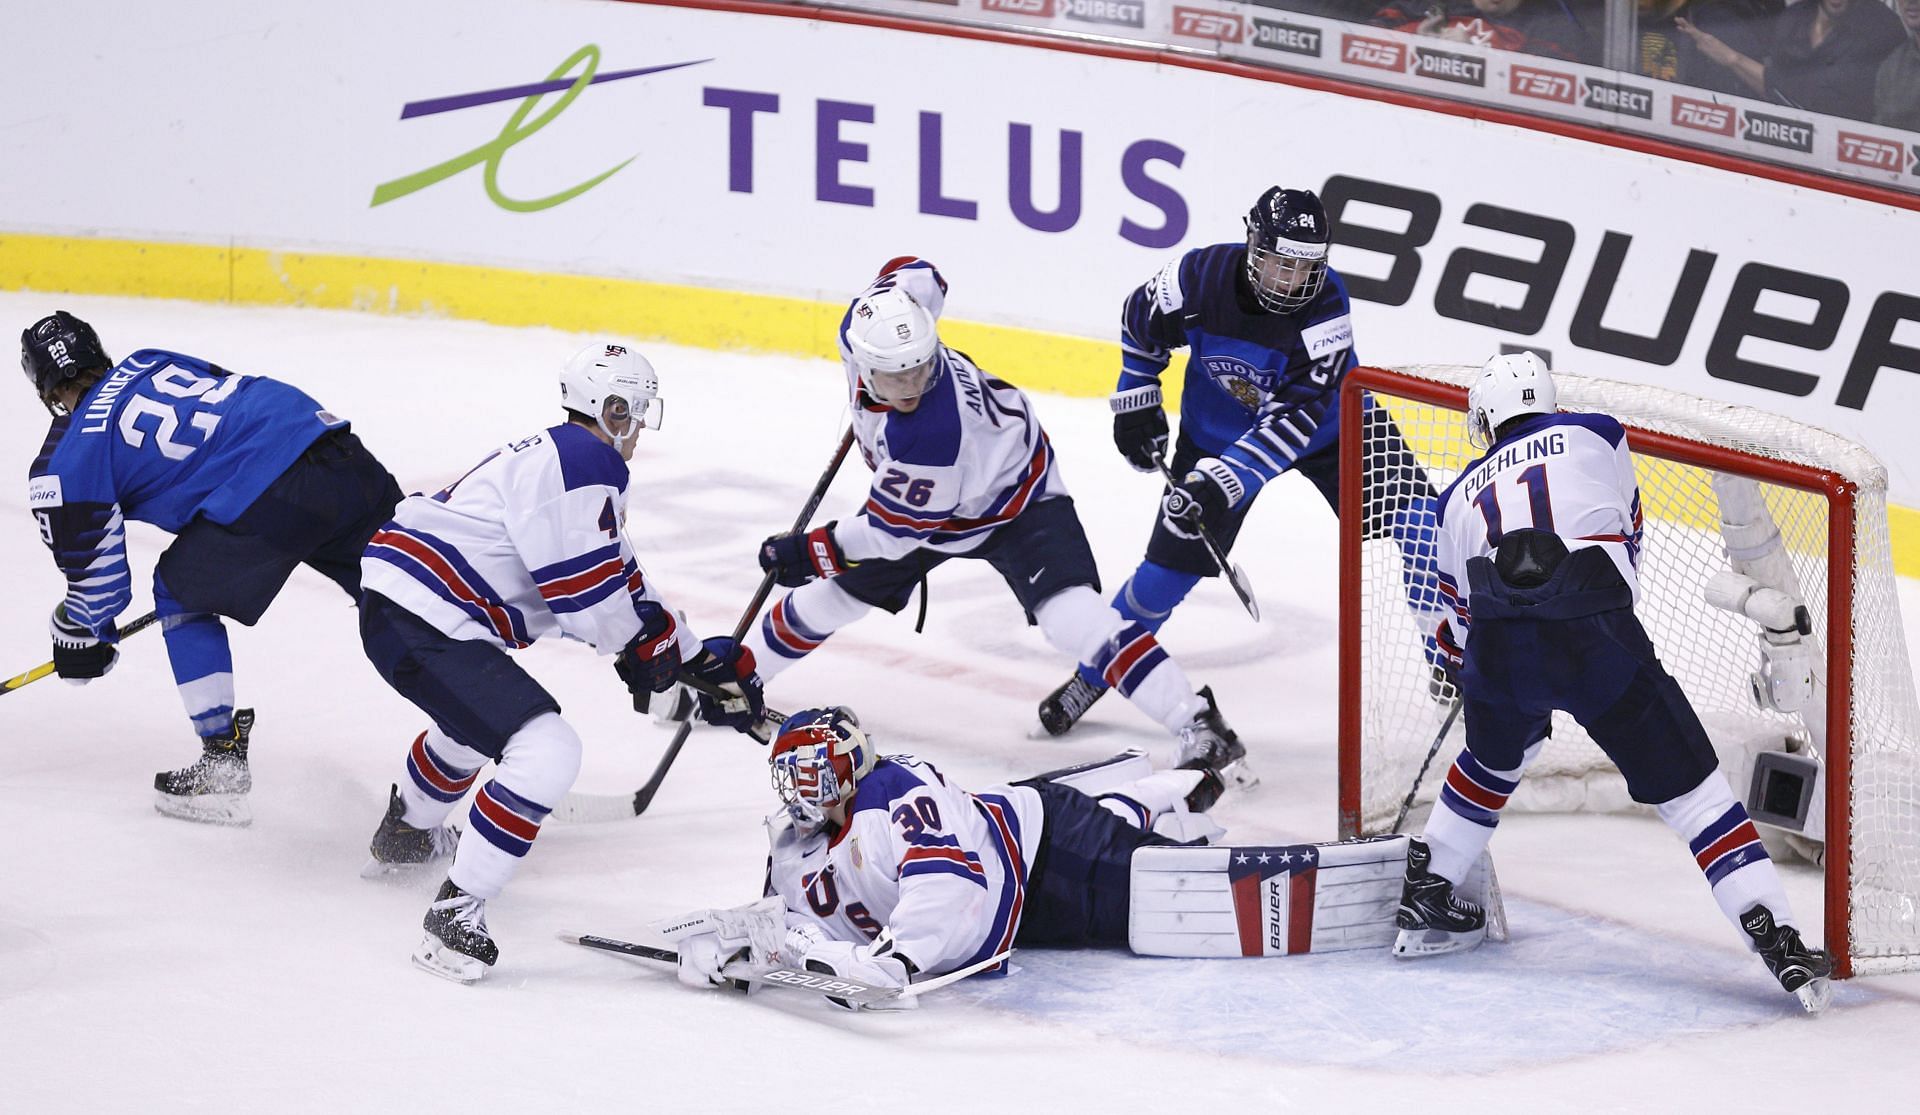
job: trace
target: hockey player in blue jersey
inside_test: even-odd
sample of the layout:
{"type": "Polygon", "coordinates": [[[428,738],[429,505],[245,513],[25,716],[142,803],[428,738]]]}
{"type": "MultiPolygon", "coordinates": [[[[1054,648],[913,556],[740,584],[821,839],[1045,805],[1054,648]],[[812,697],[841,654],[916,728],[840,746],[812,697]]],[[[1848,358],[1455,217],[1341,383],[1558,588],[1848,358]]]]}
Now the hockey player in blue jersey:
{"type": "Polygon", "coordinates": [[[1194,691],[1182,669],[1143,625],[1129,621],[1100,599],[1097,567],[1048,438],[1030,401],[1017,387],[976,367],[968,357],[942,344],[936,331],[947,285],[935,266],[906,255],[887,262],[869,288],[851,302],[839,329],[839,346],[852,405],[854,433],[874,480],[861,512],[814,529],[766,539],[759,564],[792,592],[775,602],[748,640],[768,680],[819,647],[832,633],[877,607],[898,612],[928,572],[951,558],[976,558],[991,564],[1050,643],[1120,690],[1134,705],[1180,739],[1180,763],[1214,773],[1207,792],[1217,795],[1223,778],[1243,784],[1245,747],[1224,721],[1209,690],[1194,691]]]}
{"type": "Polygon", "coordinates": [[[145,348],[114,364],[89,324],[62,310],[35,323],[22,333],[22,368],[55,419],[29,477],[29,508],[69,587],[51,619],[54,664],[61,678],[81,685],[106,674],[117,661],[115,618],[131,600],[132,580],[125,544],[124,521],[148,522],[177,536],[156,562],[152,590],[175,680],[203,752],[192,765],[155,776],[159,812],[189,820],[241,825],[250,823],[248,749],[252,710],[236,710],[231,652],[221,617],[255,624],[298,564],[306,564],[358,597],[360,550],[402,496],[394,480],[341,420],[298,389],[266,377],[233,373],[199,358],[145,348]]]}
{"type": "MultiPolygon", "coordinates": [[[[1356,364],[1347,291],[1341,277],[1326,263],[1333,229],[1315,193],[1275,187],[1264,192],[1246,217],[1247,239],[1190,250],[1133,291],[1124,302],[1121,333],[1122,369],[1112,403],[1116,447],[1136,470],[1154,474],[1167,457],[1169,433],[1159,378],[1177,347],[1189,349],[1178,436],[1168,464],[1179,485],[1166,491],[1142,563],[1115,596],[1113,606],[1128,620],[1156,633],[1200,579],[1217,575],[1219,567],[1199,537],[1202,526],[1228,551],[1261,488],[1283,472],[1299,472],[1338,510],[1338,398],[1343,375],[1356,364]]],[[[1393,533],[1408,567],[1409,595],[1417,610],[1438,608],[1431,577],[1431,487],[1407,454],[1402,457],[1410,474],[1393,505],[1366,507],[1369,538],[1393,533]]],[[[1040,704],[1040,721],[1050,733],[1063,734],[1107,691],[1105,679],[1084,667],[1040,704]]],[[[1384,410],[1370,413],[1368,437],[1381,439],[1388,453],[1401,442],[1384,410]]]]}
{"type": "Polygon", "coordinates": [[[364,555],[361,631],[365,652],[383,678],[428,717],[431,725],[413,739],[370,848],[375,870],[454,857],[448,875],[424,919],[425,934],[412,959],[423,970],[461,982],[477,981],[499,956],[485,922],[485,904],[500,894],[579,772],[583,744],[552,696],[505,653],[550,636],[582,640],[609,657],[640,709],[687,674],[705,684],[698,700],[701,718],[766,738],[752,655],[726,637],[699,640],[679,622],[636,561],[625,531],[630,461],[640,430],[659,426],[658,380],[649,362],[625,343],[600,343],[583,348],[564,364],[559,379],[566,421],[494,450],[446,490],[407,497],[369,542],[364,555]],[[465,833],[445,823],[491,761],[495,770],[473,793],[465,833]]]}
{"type": "Polygon", "coordinates": [[[1484,912],[1452,893],[1487,847],[1506,801],[1548,736],[1552,711],[1568,712],[1618,767],[1634,799],[1650,806],[1687,843],[1721,908],[1779,981],[1812,1012],[1826,1005],[1831,962],[1825,951],[1803,944],[1779,877],[1749,817],[1721,772],[1707,733],[1677,682],[1664,670],[1635,612],[1642,513],[1632,454],[1620,423],[1601,413],[1558,413],[1554,381],[1536,355],[1527,353],[1493,358],[1469,390],[1469,436],[1485,454],[1463,470],[1442,497],[1438,573],[1449,611],[1436,639],[1459,669],[1467,745],[1449,770],[1421,840],[1411,844],[1395,955],[1424,956],[1474,947],[1485,937],[1484,912]]]}

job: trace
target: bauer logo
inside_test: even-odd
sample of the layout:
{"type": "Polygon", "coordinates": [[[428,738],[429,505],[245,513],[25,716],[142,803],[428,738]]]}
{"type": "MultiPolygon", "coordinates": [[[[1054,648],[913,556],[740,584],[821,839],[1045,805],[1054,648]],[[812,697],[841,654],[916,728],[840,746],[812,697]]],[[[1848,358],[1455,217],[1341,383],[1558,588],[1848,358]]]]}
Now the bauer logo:
{"type": "Polygon", "coordinates": [[[1748,141],[1810,154],[1813,146],[1813,126],[1809,122],[1748,111],[1744,113],[1745,137],[1748,141]]]}
{"type": "Polygon", "coordinates": [[[1509,69],[1509,92],[1514,95],[1564,104],[1574,104],[1576,83],[1572,75],[1514,64],[1509,69]]]}
{"type": "Polygon", "coordinates": [[[1419,76],[1452,83],[1476,86],[1485,86],[1486,60],[1478,56],[1416,47],[1414,59],[1414,73],[1419,76]]]}
{"type": "Polygon", "coordinates": [[[567,57],[541,81],[405,103],[399,116],[402,121],[507,102],[519,102],[494,138],[433,166],[377,185],[369,206],[376,207],[402,198],[476,167],[485,166],[483,186],[489,199],[501,209],[521,213],[548,209],[579,196],[613,176],[633,161],[633,155],[570,187],[542,197],[528,199],[507,196],[498,184],[499,170],[506,153],[551,123],[591,86],[699,65],[712,59],[700,59],[599,74],[601,52],[596,45],[588,44],[567,57]],[[549,104],[541,103],[552,94],[560,94],[549,104]]]}
{"type": "Polygon", "coordinates": [[[1675,126],[1727,136],[1733,136],[1735,129],[1735,112],[1733,107],[1676,95],[1672,98],[1671,121],[1675,126]]]}
{"type": "Polygon", "coordinates": [[[983,0],[983,10],[1040,18],[1052,18],[1055,13],[1055,0],[983,0]]]}
{"type": "Polygon", "coordinates": [[[1084,22],[1139,28],[1143,28],[1145,3],[1140,0],[1059,0],[1061,14],[1069,19],[1084,22]]]}
{"type": "Polygon", "coordinates": [[[1645,119],[1652,119],[1652,90],[1588,78],[1586,82],[1587,92],[1584,107],[1645,119]]]}
{"type": "Polygon", "coordinates": [[[1174,33],[1186,37],[1229,43],[1239,43],[1243,39],[1240,19],[1237,15],[1216,11],[1175,6],[1174,11],[1174,33]]]}
{"type": "Polygon", "coordinates": [[[1322,49],[1322,32],[1315,28],[1254,18],[1251,39],[1252,44],[1264,48],[1292,54],[1320,58],[1322,49]]]}
{"type": "Polygon", "coordinates": [[[1383,70],[1404,71],[1406,67],[1406,47],[1400,43],[1350,34],[1343,34],[1341,60],[1347,64],[1383,70]]]}
{"type": "Polygon", "coordinates": [[[1879,137],[1841,131],[1838,136],[1838,156],[1841,161],[1848,164],[1897,173],[1902,169],[1902,151],[1899,143],[1879,137]]]}

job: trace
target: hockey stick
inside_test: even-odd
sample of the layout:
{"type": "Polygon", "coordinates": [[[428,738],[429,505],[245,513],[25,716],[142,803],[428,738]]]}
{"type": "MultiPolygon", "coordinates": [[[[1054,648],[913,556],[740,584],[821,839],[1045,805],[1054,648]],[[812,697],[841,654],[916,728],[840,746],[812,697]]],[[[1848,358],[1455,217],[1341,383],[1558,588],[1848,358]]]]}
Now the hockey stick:
{"type": "MultiPolygon", "coordinates": [[[[0,683],[0,695],[12,692],[55,672],[55,664],[50,661],[0,683]]],[[[157,622],[157,613],[149,612],[119,629],[118,635],[121,640],[144,629],[157,622]]]]}
{"type": "MultiPolygon", "coordinates": [[[[872,986],[837,977],[780,966],[756,968],[738,960],[720,971],[734,987],[745,990],[754,985],[814,993],[865,1005],[885,1000],[914,998],[946,986],[1003,962],[1011,956],[1013,949],[1008,949],[984,960],[942,975],[911,983],[903,988],[872,986]]],[[[560,940],[587,948],[622,955],[678,970],[678,954],[671,950],[598,936],[561,933],[560,940]]]]}
{"type": "MultiPolygon", "coordinates": [[[[666,751],[646,783],[629,797],[569,794],[554,814],[564,821],[595,822],[618,820],[638,816],[647,809],[691,732],[693,723],[691,715],[677,729],[666,751]]],[[[835,452],[794,523],[791,534],[804,530],[821,502],[853,443],[854,431],[850,424],[839,441],[835,452]]],[[[773,572],[767,572],[733,631],[732,637],[736,645],[742,640],[770,594],[774,584],[773,572]]]]}
{"type": "Polygon", "coordinates": [[[1424,761],[1400,807],[1389,833],[1396,834],[1400,832],[1424,777],[1461,711],[1464,702],[1455,700],[1428,750],[1424,761]]]}
{"type": "MultiPolygon", "coordinates": [[[[1260,616],[1258,604],[1251,591],[1249,582],[1244,570],[1230,562],[1227,555],[1207,528],[1203,525],[1197,525],[1198,534],[1224,577],[1253,620],[1259,622],[1260,616]]],[[[1153,460],[1170,488],[1179,486],[1161,454],[1153,453],[1153,460]]]]}

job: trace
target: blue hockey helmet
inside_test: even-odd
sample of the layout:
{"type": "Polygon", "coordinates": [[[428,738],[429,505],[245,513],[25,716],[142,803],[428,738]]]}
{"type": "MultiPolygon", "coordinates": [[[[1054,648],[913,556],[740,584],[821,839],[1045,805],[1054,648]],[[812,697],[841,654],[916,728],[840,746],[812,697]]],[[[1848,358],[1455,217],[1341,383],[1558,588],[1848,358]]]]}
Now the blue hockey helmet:
{"type": "Polygon", "coordinates": [[[877,755],[852,710],[842,707],[805,709],[786,718],[773,742],[769,757],[773,785],[794,822],[815,829],[826,821],[829,811],[851,800],[859,780],[872,770],[877,755]]]}
{"type": "Polygon", "coordinates": [[[23,370],[43,403],[53,410],[52,396],[61,386],[83,375],[103,373],[113,366],[92,326],[62,309],[41,319],[22,332],[21,339],[21,362],[23,370]]]}
{"type": "Polygon", "coordinates": [[[1325,283],[1332,228],[1322,204],[1313,191],[1286,189],[1276,186],[1263,193],[1245,218],[1247,233],[1246,277],[1260,305],[1270,312],[1290,312],[1306,307],[1317,297],[1325,283]]]}

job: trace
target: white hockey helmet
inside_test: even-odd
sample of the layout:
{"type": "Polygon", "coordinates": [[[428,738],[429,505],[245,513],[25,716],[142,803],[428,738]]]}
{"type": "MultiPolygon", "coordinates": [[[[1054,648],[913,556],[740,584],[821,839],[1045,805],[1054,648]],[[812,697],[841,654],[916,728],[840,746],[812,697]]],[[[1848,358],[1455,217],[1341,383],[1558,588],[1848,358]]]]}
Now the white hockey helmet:
{"type": "Polygon", "coordinates": [[[660,429],[665,404],[659,398],[658,376],[649,362],[630,346],[615,342],[596,342],[575,353],[563,366],[559,378],[563,404],[568,410],[595,420],[625,458],[630,457],[634,440],[641,428],[660,429]]]}
{"type": "Polygon", "coordinates": [[[939,375],[939,343],[934,316],[902,288],[888,287],[862,296],[852,304],[844,336],[863,387],[876,402],[889,406],[915,399],[929,391],[939,375]]]}
{"type": "Polygon", "coordinates": [[[842,707],[806,709],[787,717],[773,743],[769,757],[773,785],[793,822],[807,828],[819,828],[830,810],[852,800],[859,780],[872,770],[877,755],[850,708],[842,707]]]}
{"type": "Polygon", "coordinates": [[[1531,352],[1496,355],[1486,363],[1468,393],[1468,437],[1476,447],[1484,449],[1492,445],[1501,426],[1512,418],[1528,414],[1551,414],[1557,410],[1557,394],[1550,371],[1538,355],[1531,352]]]}

